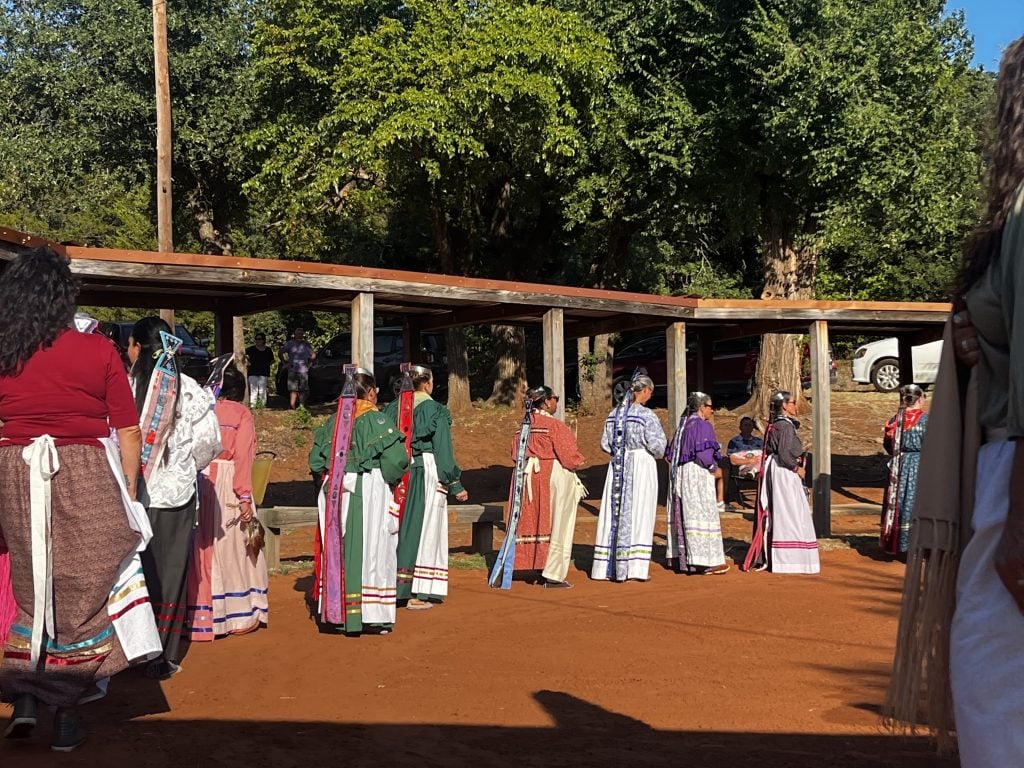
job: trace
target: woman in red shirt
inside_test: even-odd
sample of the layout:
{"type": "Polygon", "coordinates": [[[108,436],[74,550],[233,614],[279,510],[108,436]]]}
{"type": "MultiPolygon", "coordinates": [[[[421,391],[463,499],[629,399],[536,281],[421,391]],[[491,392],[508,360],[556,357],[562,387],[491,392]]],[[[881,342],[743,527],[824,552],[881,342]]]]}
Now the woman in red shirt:
{"type": "Polygon", "coordinates": [[[131,391],[117,351],[106,337],[74,331],[72,324],[79,287],[66,259],[44,247],[14,258],[0,274],[0,505],[0,532],[9,550],[12,587],[17,609],[0,665],[0,699],[15,704],[5,737],[26,738],[35,726],[38,702],[57,707],[52,749],[69,752],[85,740],[76,717],[76,704],[101,694],[96,684],[129,666],[108,606],[126,561],[130,561],[140,543],[140,535],[130,524],[126,509],[134,495],[142,441],[131,391]],[[110,429],[117,429],[120,453],[117,475],[112,467],[119,460],[109,445],[110,429]]]}

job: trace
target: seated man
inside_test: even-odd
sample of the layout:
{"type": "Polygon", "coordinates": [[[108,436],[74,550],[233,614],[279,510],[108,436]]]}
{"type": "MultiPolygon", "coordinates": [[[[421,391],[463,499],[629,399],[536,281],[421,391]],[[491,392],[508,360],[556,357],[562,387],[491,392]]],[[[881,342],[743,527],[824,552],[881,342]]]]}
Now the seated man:
{"type": "Polygon", "coordinates": [[[755,478],[760,466],[763,449],[763,438],[752,436],[755,428],[753,419],[748,416],[743,416],[739,423],[740,434],[730,440],[727,447],[727,453],[729,464],[735,468],[734,473],[740,477],[755,478]]]}

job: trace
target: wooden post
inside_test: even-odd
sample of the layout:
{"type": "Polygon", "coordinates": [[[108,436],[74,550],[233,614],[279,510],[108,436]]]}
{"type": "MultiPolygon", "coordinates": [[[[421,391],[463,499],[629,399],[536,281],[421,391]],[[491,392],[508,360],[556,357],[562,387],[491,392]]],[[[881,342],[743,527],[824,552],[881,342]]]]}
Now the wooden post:
{"type": "Polygon", "coordinates": [[[904,334],[897,335],[898,347],[898,354],[900,374],[900,385],[915,383],[913,362],[912,357],[912,347],[911,338],[904,334]]]}
{"type": "Polygon", "coordinates": [[[373,372],[374,368],[374,295],[370,293],[359,293],[353,298],[351,306],[352,362],[356,365],[373,372]]]}
{"type": "Polygon", "coordinates": [[[421,333],[418,323],[413,319],[408,316],[404,320],[402,334],[403,349],[402,356],[402,362],[417,362],[421,351],[421,333]]]}
{"type": "Polygon", "coordinates": [[[705,393],[710,393],[713,383],[711,379],[711,371],[713,356],[713,344],[714,340],[710,332],[701,331],[697,333],[696,352],[696,389],[705,393]]]}
{"type": "Polygon", "coordinates": [[[687,391],[686,348],[686,325],[683,321],[670,324],[666,330],[666,360],[668,403],[670,429],[674,430],[686,405],[687,391]]]}
{"type": "MultiPolygon", "coordinates": [[[[172,130],[167,41],[166,0],[152,0],[157,135],[156,169],[157,173],[157,218],[158,252],[173,252],[172,173],[172,130]]],[[[162,309],[160,315],[174,331],[175,326],[174,309],[162,309]]]]}
{"type": "Polygon", "coordinates": [[[811,374],[813,407],[812,436],[812,468],[813,518],[816,536],[822,538],[831,536],[831,485],[830,360],[827,321],[819,320],[810,325],[811,374]]]}
{"type": "Polygon", "coordinates": [[[544,384],[551,387],[559,396],[558,407],[555,415],[559,418],[565,420],[565,372],[564,349],[564,310],[560,308],[553,308],[544,313],[543,322],[544,384]]]}
{"type": "Polygon", "coordinates": [[[231,311],[217,308],[214,313],[214,357],[224,354],[230,350],[234,350],[237,355],[239,351],[235,348],[235,317],[231,311]]]}

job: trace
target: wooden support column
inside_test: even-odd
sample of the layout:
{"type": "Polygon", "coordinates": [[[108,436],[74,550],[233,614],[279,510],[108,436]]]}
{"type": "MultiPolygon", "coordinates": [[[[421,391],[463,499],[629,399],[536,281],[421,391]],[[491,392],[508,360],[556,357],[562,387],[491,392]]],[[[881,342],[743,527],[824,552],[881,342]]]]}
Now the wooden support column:
{"type": "Polygon", "coordinates": [[[559,418],[565,420],[565,396],[564,323],[564,312],[562,308],[553,308],[544,313],[543,322],[544,384],[553,388],[555,392],[559,395],[558,408],[555,415],[559,418]]]}
{"type": "MultiPolygon", "coordinates": [[[[214,356],[218,356],[234,349],[234,344],[235,318],[231,311],[218,307],[214,313],[214,356]]],[[[200,382],[201,385],[206,382],[200,382]]]]}
{"type": "Polygon", "coordinates": [[[831,536],[831,435],[830,360],[827,321],[813,321],[810,327],[810,339],[813,417],[812,424],[812,498],[813,518],[816,536],[822,538],[831,536]]]}
{"type": "Polygon", "coordinates": [[[351,320],[352,362],[356,365],[374,372],[374,295],[370,293],[359,293],[353,299],[351,305],[351,320]]]}
{"type": "Polygon", "coordinates": [[[714,339],[711,334],[705,331],[699,331],[697,335],[696,350],[696,390],[709,394],[713,385],[711,378],[711,371],[713,356],[713,345],[714,339]]]}
{"type": "Polygon", "coordinates": [[[912,341],[910,337],[904,334],[897,335],[898,347],[898,354],[900,374],[900,385],[915,383],[914,376],[914,370],[912,356],[912,341]]]}
{"type": "Polygon", "coordinates": [[[686,405],[687,391],[686,350],[686,323],[677,321],[666,328],[666,360],[668,404],[670,428],[674,430],[686,405]]]}

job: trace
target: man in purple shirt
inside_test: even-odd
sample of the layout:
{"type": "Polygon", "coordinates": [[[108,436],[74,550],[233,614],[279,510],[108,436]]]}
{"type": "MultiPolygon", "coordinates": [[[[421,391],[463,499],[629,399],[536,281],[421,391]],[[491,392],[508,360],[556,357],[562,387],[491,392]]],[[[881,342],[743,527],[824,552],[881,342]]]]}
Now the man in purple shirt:
{"type": "Polygon", "coordinates": [[[280,349],[280,362],[288,370],[287,379],[291,410],[300,405],[304,405],[308,392],[308,373],[310,365],[316,358],[316,354],[311,345],[304,340],[304,329],[296,328],[293,333],[293,337],[286,342],[280,349]]]}

